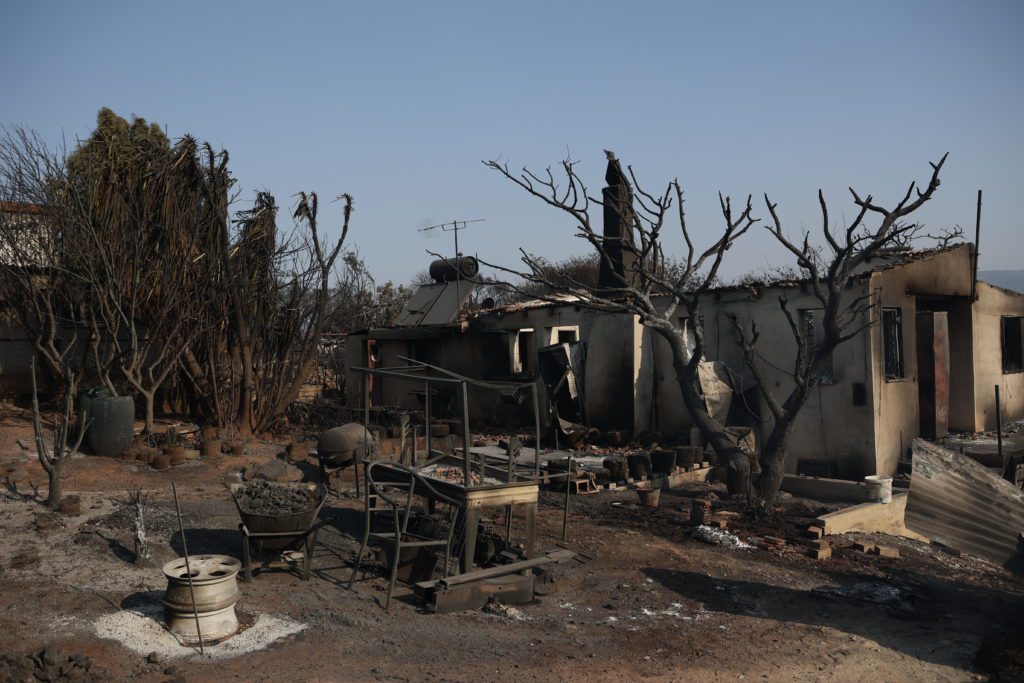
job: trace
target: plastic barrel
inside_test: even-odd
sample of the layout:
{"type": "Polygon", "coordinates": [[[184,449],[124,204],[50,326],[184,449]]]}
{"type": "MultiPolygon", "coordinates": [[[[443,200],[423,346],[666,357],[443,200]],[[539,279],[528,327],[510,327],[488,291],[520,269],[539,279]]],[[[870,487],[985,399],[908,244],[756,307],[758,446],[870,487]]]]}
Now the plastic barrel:
{"type": "Polygon", "coordinates": [[[131,447],[134,435],[133,429],[135,410],[134,399],[130,396],[120,396],[118,397],[90,397],[88,404],[88,417],[90,421],[87,434],[90,447],[96,455],[115,457],[131,447]]]}

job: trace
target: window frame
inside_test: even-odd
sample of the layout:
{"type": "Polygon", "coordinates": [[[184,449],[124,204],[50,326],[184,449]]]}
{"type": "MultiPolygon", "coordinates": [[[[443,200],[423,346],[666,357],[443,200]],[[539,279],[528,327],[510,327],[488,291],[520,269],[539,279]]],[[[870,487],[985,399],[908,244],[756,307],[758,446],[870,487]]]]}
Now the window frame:
{"type": "Polygon", "coordinates": [[[1002,374],[1018,374],[1024,372],[1024,315],[1002,315],[1000,319],[1000,333],[1001,367],[1002,374]],[[1009,329],[1008,325],[1012,320],[1016,325],[1016,351],[1018,356],[1012,364],[1008,363],[1008,351],[1007,345],[1009,329]]]}
{"type": "Polygon", "coordinates": [[[906,370],[905,341],[903,323],[902,307],[882,307],[881,325],[883,366],[883,372],[886,382],[898,382],[906,379],[906,370]],[[888,316],[893,316],[894,339],[895,345],[893,360],[897,365],[890,373],[889,331],[888,316]]]}
{"type": "Polygon", "coordinates": [[[536,364],[537,334],[535,327],[517,329],[513,339],[513,355],[512,370],[515,375],[525,374],[536,375],[536,364]],[[523,334],[532,335],[532,343],[526,342],[526,358],[523,357],[523,334]]]}

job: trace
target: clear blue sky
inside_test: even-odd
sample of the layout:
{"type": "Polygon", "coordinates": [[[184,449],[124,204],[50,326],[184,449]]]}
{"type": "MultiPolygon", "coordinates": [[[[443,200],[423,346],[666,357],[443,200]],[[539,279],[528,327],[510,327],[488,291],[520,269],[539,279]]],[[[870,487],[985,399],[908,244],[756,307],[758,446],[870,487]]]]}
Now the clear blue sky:
{"type": "MultiPolygon", "coordinates": [[[[489,3],[455,3],[6,2],[0,24],[0,121],[29,125],[51,140],[86,135],[102,105],[160,122],[175,136],[188,132],[230,150],[234,173],[248,199],[254,189],[270,189],[284,205],[297,190],[317,190],[323,198],[350,191],[357,198],[352,237],[377,279],[405,280],[429,261],[424,249],[448,246],[416,233],[427,222],[486,217],[463,236],[463,251],[513,264],[517,246],[556,257],[585,251],[564,216],[532,199],[479,163],[498,155],[540,169],[572,152],[595,191],[603,182],[604,148],[612,149],[654,187],[677,176],[686,187],[691,225],[700,240],[711,241],[720,229],[716,192],[771,194],[791,232],[818,227],[816,189],[824,188],[835,218],[852,215],[847,185],[893,203],[913,178],[926,179],[929,161],[951,152],[938,196],[921,215],[934,229],[960,223],[973,236],[975,191],[985,190],[981,268],[1022,268],[1021,196],[1024,191],[1024,2],[727,2],[489,3]]],[[[787,259],[760,233],[740,243],[728,256],[728,275],[787,259]]],[[[328,205],[322,221],[337,223],[341,206],[328,205]]]]}

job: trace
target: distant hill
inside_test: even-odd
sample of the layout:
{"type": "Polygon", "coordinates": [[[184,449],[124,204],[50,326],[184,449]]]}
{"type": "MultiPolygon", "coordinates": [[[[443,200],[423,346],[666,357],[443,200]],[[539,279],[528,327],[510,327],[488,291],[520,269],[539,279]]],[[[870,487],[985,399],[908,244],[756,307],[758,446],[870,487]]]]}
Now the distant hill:
{"type": "Polygon", "coordinates": [[[1004,288],[1024,293],[1024,270],[991,270],[987,271],[979,271],[978,275],[979,279],[993,285],[1004,288]]]}

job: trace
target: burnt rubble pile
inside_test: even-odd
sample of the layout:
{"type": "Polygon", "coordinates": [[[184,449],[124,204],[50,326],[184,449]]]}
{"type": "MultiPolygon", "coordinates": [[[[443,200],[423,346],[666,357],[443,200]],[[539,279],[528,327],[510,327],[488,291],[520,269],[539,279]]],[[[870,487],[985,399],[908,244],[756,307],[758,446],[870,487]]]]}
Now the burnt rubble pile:
{"type": "Polygon", "coordinates": [[[238,493],[238,504],[243,511],[253,514],[272,515],[292,514],[309,510],[315,507],[319,502],[316,492],[310,489],[285,486],[264,480],[258,479],[249,482],[238,493]]]}
{"type": "Polygon", "coordinates": [[[89,657],[82,654],[67,656],[49,647],[35,654],[17,655],[0,655],[0,681],[99,681],[110,680],[109,675],[97,667],[93,667],[89,657]]]}

